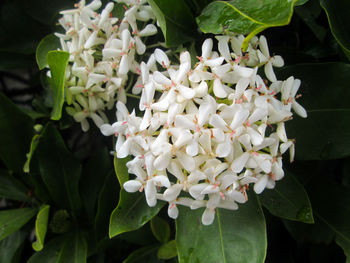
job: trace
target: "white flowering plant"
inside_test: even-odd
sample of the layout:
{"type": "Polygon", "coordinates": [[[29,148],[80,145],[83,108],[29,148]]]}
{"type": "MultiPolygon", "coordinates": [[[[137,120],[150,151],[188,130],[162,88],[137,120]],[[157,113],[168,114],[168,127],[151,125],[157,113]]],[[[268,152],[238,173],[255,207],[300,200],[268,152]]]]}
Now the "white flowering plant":
{"type": "Polygon", "coordinates": [[[348,11],[350,6],[345,0],[236,0],[232,1],[194,0],[112,0],[52,1],[52,6],[37,0],[30,3],[19,0],[0,3],[0,10],[5,14],[0,28],[4,36],[0,51],[3,57],[0,67],[0,161],[0,226],[0,262],[126,262],[218,262],[247,263],[280,262],[348,262],[350,257],[349,206],[349,114],[350,36],[344,28],[350,25],[348,11]],[[33,53],[37,64],[33,66],[33,53]]]}

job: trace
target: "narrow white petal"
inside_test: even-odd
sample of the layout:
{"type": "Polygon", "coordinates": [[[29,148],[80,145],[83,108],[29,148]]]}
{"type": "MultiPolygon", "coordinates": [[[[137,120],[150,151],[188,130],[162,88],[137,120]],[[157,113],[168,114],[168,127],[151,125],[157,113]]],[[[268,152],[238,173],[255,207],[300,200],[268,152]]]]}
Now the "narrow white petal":
{"type": "Polygon", "coordinates": [[[166,68],[168,68],[170,66],[170,62],[166,54],[163,50],[156,48],[158,49],[155,49],[154,53],[156,61],[162,66],[166,68]]]}
{"type": "Polygon", "coordinates": [[[130,180],[128,181],[123,184],[123,188],[128,192],[135,192],[139,190],[142,185],[142,183],[140,181],[136,180],[130,180]]]}
{"type": "Polygon", "coordinates": [[[236,173],[240,173],[243,169],[247,162],[249,158],[249,154],[247,151],[240,156],[234,160],[231,166],[232,171],[236,173]]]}
{"type": "Polygon", "coordinates": [[[307,111],[297,102],[295,101],[292,103],[292,107],[295,112],[301,117],[303,118],[307,118],[307,111]]]}
{"type": "Polygon", "coordinates": [[[211,225],[213,223],[215,216],[215,210],[208,208],[206,208],[202,216],[202,221],[203,225],[211,225]]]}
{"type": "Polygon", "coordinates": [[[148,180],[146,185],[145,188],[145,194],[147,203],[150,207],[154,207],[155,206],[157,202],[156,195],[156,188],[153,181],[152,180],[148,180]]]}
{"type": "Polygon", "coordinates": [[[268,181],[268,175],[264,174],[266,175],[264,175],[258,179],[258,180],[254,185],[254,191],[258,194],[262,193],[264,190],[268,181]]]}
{"type": "Polygon", "coordinates": [[[211,55],[213,44],[213,40],[209,38],[205,40],[202,45],[202,56],[203,58],[207,58],[211,55]]]}
{"type": "Polygon", "coordinates": [[[226,92],[220,79],[216,78],[214,81],[213,88],[214,93],[216,97],[221,98],[226,98],[227,96],[227,92],[226,92]]]}

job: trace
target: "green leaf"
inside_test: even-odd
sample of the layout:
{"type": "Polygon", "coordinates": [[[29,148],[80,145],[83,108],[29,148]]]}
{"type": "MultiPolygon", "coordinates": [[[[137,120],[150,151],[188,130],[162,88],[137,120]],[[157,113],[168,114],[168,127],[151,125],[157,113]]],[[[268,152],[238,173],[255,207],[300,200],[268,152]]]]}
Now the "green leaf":
{"type": "Polygon", "coordinates": [[[124,263],[135,263],[144,262],[151,263],[155,263],[159,262],[157,259],[156,253],[159,247],[159,245],[152,245],[144,247],[143,247],[131,253],[123,262],[124,263]]]}
{"type": "Polygon", "coordinates": [[[328,31],[325,27],[321,26],[317,21],[318,16],[319,17],[321,10],[321,8],[318,1],[312,1],[307,4],[303,6],[297,7],[295,9],[296,14],[298,15],[311,30],[317,38],[319,41],[323,43],[328,31]]]}
{"type": "Polygon", "coordinates": [[[201,219],[204,209],[192,210],[180,207],[179,217],[176,221],[176,240],[179,262],[193,263],[201,262],[204,258],[206,262],[226,263],[224,262],[255,263],[263,263],[265,259],[266,253],[267,243],[265,219],[259,202],[254,194],[251,194],[247,203],[241,205],[237,211],[233,211],[224,209],[217,209],[214,222],[208,226],[201,225],[201,219]]]}
{"type": "Polygon", "coordinates": [[[176,241],[174,240],[172,240],[167,243],[163,244],[159,249],[157,253],[157,257],[160,259],[166,259],[164,260],[170,259],[177,256],[177,252],[176,241]]]}
{"type": "Polygon", "coordinates": [[[123,184],[127,181],[129,180],[129,175],[128,170],[126,166],[126,163],[131,160],[130,157],[128,157],[121,159],[116,157],[116,153],[114,156],[114,168],[121,188],[123,189],[123,184]]]}
{"type": "Polygon", "coordinates": [[[165,243],[169,240],[170,236],[170,227],[167,221],[157,216],[155,216],[150,222],[151,229],[153,234],[159,242],[164,243],[165,243]]]}
{"type": "Polygon", "coordinates": [[[211,3],[204,9],[199,17],[197,17],[197,22],[201,30],[205,33],[221,34],[228,30],[235,33],[244,34],[249,34],[244,41],[242,45],[243,50],[247,49],[250,39],[257,34],[268,28],[273,27],[288,25],[291,19],[293,12],[293,8],[296,1],[294,0],[289,1],[271,0],[258,1],[256,0],[236,0],[232,1],[216,1],[211,3]]]}
{"type": "Polygon", "coordinates": [[[62,109],[64,101],[65,75],[69,57],[69,53],[62,51],[49,51],[47,57],[47,62],[50,68],[52,77],[51,86],[52,84],[53,98],[53,109],[50,117],[54,120],[60,120],[62,113],[62,109]]]}
{"type": "Polygon", "coordinates": [[[344,253],[346,257],[346,263],[349,263],[350,261],[350,242],[346,240],[340,236],[337,236],[335,240],[338,245],[344,250],[344,253]]]}
{"type": "Polygon", "coordinates": [[[336,183],[325,177],[317,177],[310,185],[309,191],[310,198],[313,205],[313,210],[315,215],[321,220],[331,229],[337,234],[336,241],[341,244],[346,250],[347,255],[350,251],[347,249],[349,248],[348,244],[350,243],[350,188],[339,185],[336,183]]]}
{"type": "Polygon", "coordinates": [[[0,158],[9,169],[16,172],[21,172],[26,159],[25,155],[29,147],[32,135],[33,135],[33,125],[34,123],[32,119],[24,113],[13,103],[5,96],[1,92],[0,95],[0,158]]]}
{"type": "Polygon", "coordinates": [[[326,244],[330,244],[333,240],[335,235],[333,231],[324,223],[319,218],[315,217],[314,219],[315,223],[313,224],[307,224],[295,221],[283,220],[283,224],[294,239],[299,243],[304,242],[310,242],[316,244],[322,243],[326,244]]]}
{"type": "Polygon", "coordinates": [[[57,259],[59,254],[59,252],[65,239],[65,236],[60,235],[62,236],[57,236],[53,239],[48,242],[45,246],[44,249],[39,252],[34,253],[29,259],[27,263],[57,263],[57,259]]]}
{"type": "Polygon", "coordinates": [[[78,160],[74,156],[66,147],[63,140],[55,127],[51,123],[45,127],[35,153],[38,158],[39,166],[42,179],[54,201],[62,208],[68,208],[72,211],[73,215],[79,214],[81,210],[81,202],[79,194],[79,180],[81,173],[81,166],[78,160]]]}
{"type": "Polygon", "coordinates": [[[298,221],[306,223],[314,223],[311,205],[307,194],[304,188],[291,173],[285,171],[285,177],[280,181],[276,182],[276,185],[274,189],[266,189],[259,197],[263,205],[268,209],[270,213],[276,216],[287,219],[292,220],[298,221]]]}
{"type": "Polygon", "coordinates": [[[58,50],[56,49],[60,47],[60,42],[58,38],[58,37],[53,34],[49,34],[51,35],[48,35],[42,39],[37,47],[36,52],[36,61],[40,70],[41,70],[47,66],[48,66],[47,56],[49,51],[58,50]]]}
{"type": "Polygon", "coordinates": [[[7,170],[1,169],[0,170],[0,197],[2,198],[6,198],[12,200],[24,201],[26,202],[30,200],[29,196],[28,195],[28,190],[25,185],[23,185],[21,181],[17,180],[14,176],[9,174],[7,170]]]}
{"type": "Polygon", "coordinates": [[[37,210],[36,208],[19,208],[21,209],[16,209],[6,210],[0,211],[0,240],[3,240],[5,238],[18,230],[25,224],[36,214],[37,210]]]}
{"type": "MultiPolygon", "coordinates": [[[[327,15],[329,24],[333,35],[339,44],[344,50],[347,55],[350,55],[350,34],[349,30],[350,24],[350,18],[349,14],[350,6],[350,2],[346,0],[320,0],[320,4],[325,11],[327,15]]],[[[350,60],[350,56],[349,57],[350,60]]]]}
{"type": "MultiPolygon", "coordinates": [[[[111,238],[122,233],[135,230],[141,227],[155,216],[160,210],[165,203],[159,201],[155,207],[149,207],[146,202],[145,195],[142,193],[128,193],[122,189],[120,193],[119,201],[117,207],[113,211],[110,218],[109,229],[109,237],[111,238]]],[[[114,161],[115,169],[119,182],[122,186],[124,182],[128,180],[126,164],[128,158],[121,159],[115,158],[114,161]]]]}
{"type": "Polygon", "coordinates": [[[16,256],[21,250],[23,246],[24,245],[22,245],[26,238],[28,234],[26,231],[17,231],[0,242],[0,262],[9,263],[18,263],[21,261],[17,260],[16,261],[16,256]]]}
{"type": "Polygon", "coordinates": [[[120,196],[118,205],[113,211],[110,218],[109,231],[109,237],[111,238],[122,233],[135,230],[141,227],[155,216],[160,210],[164,206],[164,202],[158,202],[155,207],[150,207],[147,205],[145,197],[143,193],[128,193],[124,190],[120,190],[120,196]]]}
{"type": "Polygon", "coordinates": [[[302,81],[302,85],[298,92],[303,95],[297,101],[305,107],[308,112],[308,116],[305,120],[297,117],[292,121],[286,123],[287,134],[291,138],[296,138],[296,158],[304,160],[336,159],[345,157],[350,155],[350,139],[349,135],[350,131],[350,108],[349,104],[350,98],[350,83],[347,78],[350,74],[350,65],[343,63],[325,63],[321,64],[303,64],[287,67],[278,72],[279,79],[285,79],[292,75],[302,81]]]}
{"type": "Polygon", "coordinates": [[[37,216],[35,224],[35,229],[36,241],[32,243],[32,246],[35,251],[41,251],[43,248],[48,225],[48,222],[50,207],[49,205],[44,205],[40,210],[37,216]]]}
{"type": "Polygon", "coordinates": [[[169,47],[175,47],[185,42],[192,40],[197,33],[196,28],[197,28],[196,23],[190,10],[185,1],[186,0],[179,0],[175,1],[171,0],[148,0],[148,2],[152,8],[152,10],[158,20],[159,24],[164,36],[166,45],[169,47]]]}
{"type": "Polygon", "coordinates": [[[111,171],[112,167],[109,154],[107,148],[102,148],[104,149],[99,150],[87,159],[83,167],[80,186],[81,191],[82,201],[88,216],[88,220],[92,223],[95,219],[97,202],[99,193],[105,182],[105,179],[111,171]],[[98,180],[95,179],[98,177],[98,180]]]}
{"type": "Polygon", "coordinates": [[[118,200],[117,199],[118,186],[118,182],[112,171],[105,179],[104,183],[98,196],[97,212],[96,212],[94,225],[95,227],[95,231],[97,239],[103,238],[108,235],[109,227],[108,228],[109,218],[111,213],[117,204],[118,200]]]}
{"type": "Polygon", "coordinates": [[[310,0],[297,0],[295,4],[295,6],[299,6],[304,4],[308,2],[310,0]]]}
{"type": "Polygon", "coordinates": [[[68,235],[60,251],[58,256],[57,263],[86,263],[87,257],[87,244],[85,236],[81,232],[77,231],[76,231],[70,235],[68,235]]]}
{"type": "Polygon", "coordinates": [[[37,134],[33,136],[30,146],[30,150],[26,155],[27,158],[25,163],[23,167],[23,171],[26,173],[29,173],[30,171],[30,163],[37,146],[39,142],[40,137],[41,136],[37,134]]]}

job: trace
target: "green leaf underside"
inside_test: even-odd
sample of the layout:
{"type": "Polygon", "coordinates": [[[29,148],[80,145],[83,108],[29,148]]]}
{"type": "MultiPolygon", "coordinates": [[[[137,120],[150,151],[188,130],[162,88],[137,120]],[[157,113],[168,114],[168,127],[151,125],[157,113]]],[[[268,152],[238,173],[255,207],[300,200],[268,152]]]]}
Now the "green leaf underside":
{"type": "Polygon", "coordinates": [[[110,238],[111,238],[122,233],[135,230],[141,227],[155,216],[165,204],[164,202],[158,202],[155,207],[150,207],[147,205],[144,193],[128,193],[121,189],[120,196],[118,206],[114,209],[111,215],[110,219],[109,230],[109,234],[110,238]]]}
{"type": "Polygon", "coordinates": [[[30,171],[30,163],[37,146],[39,142],[40,135],[37,134],[33,136],[30,146],[30,150],[29,153],[26,154],[27,158],[27,159],[23,167],[23,171],[26,173],[29,173],[30,171]]]}
{"type": "Polygon", "coordinates": [[[167,221],[157,216],[155,216],[150,222],[151,229],[153,234],[159,242],[164,243],[165,243],[169,240],[170,236],[170,227],[167,221]]]}
{"type": "Polygon", "coordinates": [[[60,43],[59,38],[54,35],[55,34],[51,34],[49,35],[48,35],[42,39],[37,47],[36,52],[36,61],[40,70],[41,70],[47,66],[48,66],[47,57],[49,51],[51,51],[55,50],[60,47],[60,43]]]}
{"type": "Polygon", "coordinates": [[[2,198],[6,198],[12,200],[25,201],[29,201],[30,198],[28,197],[27,192],[28,194],[28,189],[23,185],[21,181],[17,180],[14,176],[9,174],[7,170],[1,169],[0,170],[0,197],[2,198]]]}
{"type": "Polygon", "coordinates": [[[322,7],[325,11],[327,15],[329,24],[333,35],[337,41],[344,50],[344,51],[350,60],[350,34],[349,30],[350,24],[350,17],[348,12],[350,9],[350,2],[346,0],[321,0],[320,3],[322,7]]]}
{"type": "Polygon", "coordinates": [[[38,157],[41,176],[53,200],[62,208],[68,208],[72,211],[73,215],[79,214],[81,207],[81,202],[79,194],[79,180],[81,172],[81,168],[80,164],[73,155],[66,147],[62,138],[56,128],[51,124],[49,124],[42,133],[40,141],[36,151],[38,157]]]}
{"type": "Polygon", "coordinates": [[[33,127],[34,123],[32,119],[24,113],[12,102],[5,96],[1,92],[0,94],[0,158],[9,169],[17,172],[21,172],[26,159],[26,155],[25,155],[29,148],[30,143],[33,132],[33,127]]]}
{"type": "Polygon", "coordinates": [[[139,263],[141,262],[154,263],[158,262],[156,253],[159,247],[159,245],[152,245],[144,247],[143,247],[132,252],[123,262],[124,263],[139,263]]]}
{"type": "Polygon", "coordinates": [[[6,210],[0,211],[0,240],[3,240],[5,238],[18,230],[25,224],[36,214],[37,210],[36,208],[19,208],[21,209],[16,209],[6,210]]]}
{"type": "Polygon", "coordinates": [[[53,109],[50,117],[54,120],[60,120],[62,113],[62,109],[64,101],[64,94],[65,78],[66,68],[68,63],[69,57],[69,53],[62,51],[49,51],[47,57],[47,62],[49,66],[51,71],[52,79],[51,83],[53,94],[53,109]]]}
{"type": "Polygon", "coordinates": [[[171,0],[148,0],[148,1],[158,21],[164,36],[166,45],[170,47],[175,47],[179,45],[192,39],[196,33],[196,23],[191,12],[189,8],[184,0],[179,0],[175,1],[171,0]]]}
{"type": "Polygon", "coordinates": [[[296,101],[304,106],[308,112],[308,116],[305,120],[296,116],[294,120],[286,123],[286,127],[288,136],[296,139],[296,158],[305,160],[335,159],[350,156],[350,107],[349,103],[350,99],[350,83],[347,78],[350,74],[350,65],[343,63],[325,63],[321,64],[303,64],[287,67],[278,72],[279,79],[285,79],[292,75],[296,78],[301,79],[302,83],[298,93],[303,95],[296,101]],[[325,79],[319,76],[327,76],[325,79]]]}
{"type": "Polygon", "coordinates": [[[248,43],[251,38],[260,32],[270,27],[283,26],[289,24],[291,18],[293,13],[293,8],[296,1],[266,0],[262,1],[250,0],[237,0],[233,1],[216,1],[211,3],[202,11],[201,15],[197,17],[197,22],[201,30],[205,33],[221,34],[227,31],[242,34],[249,34],[243,44],[244,51],[248,47],[248,43]]]}
{"type": "Polygon", "coordinates": [[[176,241],[174,240],[172,240],[167,243],[163,244],[159,249],[157,253],[157,257],[160,259],[170,259],[177,256],[177,252],[176,241]]]}
{"type": "Polygon", "coordinates": [[[39,251],[43,249],[44,245],[44,242],[47,230],[48,222],[50,207],[49,205],[44,205],[40,210],[37,216],[35,224],[35,230],[36,240],[32,245],[32,246],[35,251],[39,251]]]}
{"type": "Polygon", "coordinates": [[[86,263],[87,257],[87,244],[86,239],[81,232],[77,231],[67,237],[60,251],[58,256],[57,263],[86,263]]]}
{"type": "Polygon", "coordinates": [[[285,172],[285,176],[282,180],[277,182],[274,189],[266,189],[259,197],[262,203],[269,211],[272,214],[279,217],[291,220],[300,221],[306,223],[314,223],[311,205],[307,194],[304,188],[291,173],[285,172]]]}
{"type": "Polygon", "coordinates": [[[204,208],[192,211],[187,208],[179,207],[180,212],[176,224],[176,240],[179,262],[182,263],[193,263],[200,262],[204,257],[206,263],[252,263],[263,263],[266,255],[267,241],[265,219],[258,200],[254,195],[249,195],[249,201],[241,205],[237,211],[233,211],[224,209],[217,209],[215,219],[212,225],[207,226],[201,225],[201,219],[204,208]]]}

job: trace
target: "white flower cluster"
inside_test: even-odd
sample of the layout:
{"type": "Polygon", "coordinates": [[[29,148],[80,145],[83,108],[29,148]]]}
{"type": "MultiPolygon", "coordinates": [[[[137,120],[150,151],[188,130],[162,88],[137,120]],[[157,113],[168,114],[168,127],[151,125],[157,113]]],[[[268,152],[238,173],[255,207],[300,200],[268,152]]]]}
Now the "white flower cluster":
{"type": "Polygon", "coordinates": [[[202,219],[203,224],[208,225],[212,223],[215,217],[215,208],[238,209],[237,203],[245,203],[247,199],[246,191],[251,185],[258,195],[266,188],[274,188],[275,182],[284,176],[282,165],[282,154],[289,149],[290,161],[294,156],[294,141],[287,138],[284,123],[292,118],[291,108],[302,117],[306,117],[306,110],[294,100],[301,82],[291,77],[284,81],[277,81],[272,66],[283,66],[283,61],[280,56],[270,57],[265,37],[254,38],[245,54],[240,53],[243,36],[217,36],[219,53],[212,50],[214,40],[208,39],[204,41],[198,63],[191,70],[191,58],[189,52],[183,52],[180,56],[180,65],[172,66],[167,55],[160,49],[155,49],[154,58],[160,71],[149,71],[154,65],[141,63],[141,80],[142,92],[139,107],[144,117],[137,117],[134,110],[130,115],[123,102],[117,102],[117,122],[112,125],[105,124],[100,127],[103,135],[117,135],[116,152],[118,159],[133,155],[133,159],[127,163],[129,173],[136,175],[135,179],[127,181],[123,186],[127,192],[144,191],[149,206],[156,206],[157,199],[169,202],[168,213],[173,219],[179,215],[177,205],[184,205],[194,209],[205,207],[202,219]],[[266,75],[270,82],[261,78],[257,73],[259,66],[264,66],[266,75]]]}
{"type": "Polygon", "coordinates": [[[87,118],[91,118],[98,127],[108,121],[103,111],[107,108],[111,109],[115,105],[116,95],[120,101],[126,102],[125,87],[129,71],[139,74],[140,66],[135,60],[135,55],[141,55],[145,53],[146,47],[141,38],[157,34],[157,27],[152,23],[145,25],[143,29],[139,30],[138,25],[155,19],[151,9],[144,0],[115,0],[119,3],[123,3],[126,10],[122,20],[112,16],[112,11],[115,3],[109,2],[99,15],[96,11],[102,6],[101,0],[94,0],[86,6],[85,0],[81,0],[74,9],[60,12],[64,16],[58,21],[66,32],[64,34],[56,33],[60,40],[62,50],[70,53],[69,63],[66,75],[66,93],[67,103],[73,105],[66,108],[67,112],[74,117],[76,121],[81,123],[82,128],[85,132],[90,128],[87,118]]]}

